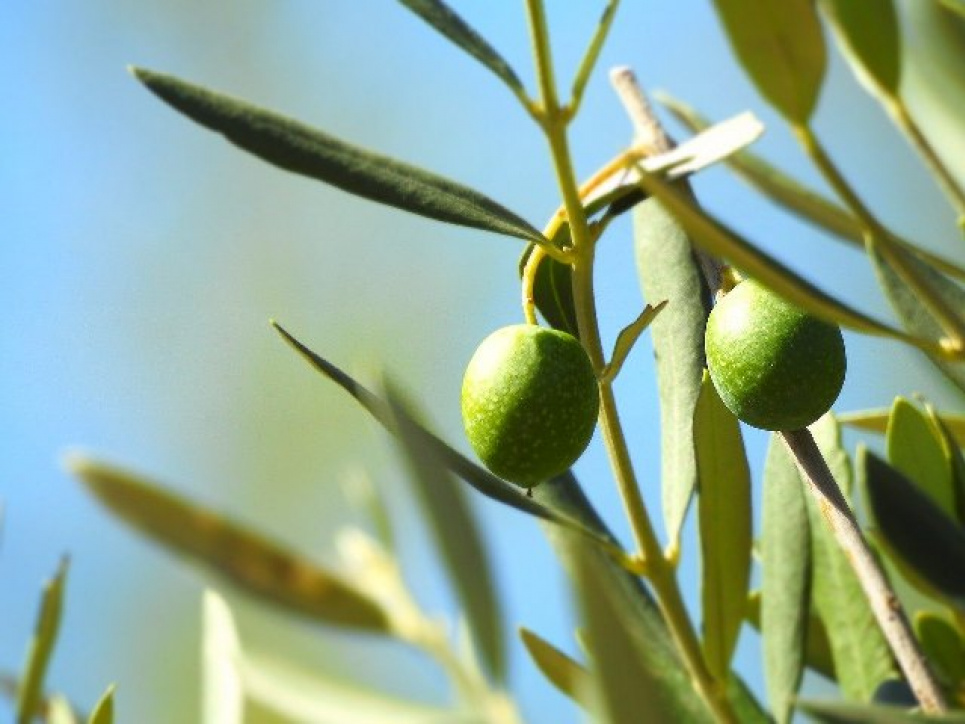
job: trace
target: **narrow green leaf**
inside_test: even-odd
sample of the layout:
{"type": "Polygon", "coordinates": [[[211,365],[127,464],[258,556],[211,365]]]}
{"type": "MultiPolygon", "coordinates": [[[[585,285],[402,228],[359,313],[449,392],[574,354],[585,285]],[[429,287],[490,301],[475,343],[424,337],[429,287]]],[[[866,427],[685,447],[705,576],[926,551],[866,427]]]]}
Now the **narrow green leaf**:
{"type": "Polygon", "coordinates": [[[88,724],[113,724],[114,720],[114,697],[115,685],[111,684],[104,693],[93,709],[88,719],[88,724]]]}
{"type": "MultiPolygon", "coordinates": [[[[566,332],[579,338],[575,306],[573,300],[571,267],[561,263],[546,255],[539,263],[534,281],[533,294],[535,305],[546,321],[552,328],[566,332]]],[[[521,278],[535,245],[531,244],[524,250],[519,262],[519,273],[521,278]]]]}
{"type": "Polygon", "coordinates": [[[222,135],[237,146],[280,168],[330,184],[355,195],[441,221],[513,236],[538,243],[545,243],[543,236],[526,221],[479,192],[424,170],[352,145],[292,119],[170,76],[135,67],[132,72],[152,93],[196,122],[222,135]]]}
{"type": "MultiPolygon", "coordinates": [[[[813,189],[801,183],[761,157],[748,150],[743,150],[727,157],[726,163],[739,177],[764,196],[788,211],[860,249],[864,250],[864,230],[861,222],[846,209],[813,189]]],[[[700,132],[711,126],[711,122],[690,106],[666,94],[658,94],[657,98],[678,120],[694,132],[700,132]]],[[[890,233],[889,241],[926,261],[937,269],[958,279],[965,279],[965,269],[939,256],[921,249],[905,238],[890,233]]]]}
{"type": "Polygon", "coordinates": [[[587,706],[586,697],[592,686],[590,675],[586,668],[550,643],[525,627],[521,627],[519,631],[520,637],[533,661],[549,682],[575,702],[586,708],[587,706]]]}
{"type": "MultiPolygon", "coordinates": [[[[830,643],[822,621],[813,610],[810,609],[805,627],[805,665],[813,671],[832,681],[836,680],[830,643]]],[[[748,599],[747,617],[748,623],[760,632],[761,625],[761,596],[759,590],[751,593],[748,599]]]]}
{"type": "Polygon", "coordinates": [[[920,722],[932,722],[948,724],[965,724],[965,714],[953,713],[940,715],[932,714],[928,715],[894,706],[873,705],[809,700],[802,700],[797,703],[799,709],[810,716],[813,721],[828,724],[916,724],[920,722]]]}
{"type": "Polygon", "coordinates": [[[30,724],[38,712],[43,700],[44,681],[49,663],[56,643],[63,611],[65,590],[69,562],[65,557],[59,565],[54,577],[44,585],[40,609],[36,622],[33,637],[28,648],[21,681],[17,694],[16,713],[18,724],[30,724]]]}
{"type": "Polygon", "coordinates": [[[965,642],[960,631],[944,617],[931,611],[920,611],[915,614],[914,621],[915,633],[930,664],[935,667],[946,683],[961,685],[965,680],[965,642]]]}
{"type": "Polygon", "coordinates": [[[667,300],[663,300],[655,306],[647,304],[643,311],[628,325],[619,332],[610,359],[602,374],[603,378],[612,380],[618,373],[630,352],[642,333],[652,324],[662,310],[666,308],[667,300]]]}
{"type": "MultiPolygon", "coordinates": [[[[889,409],[882,408],[838,414],[837,418],[841,423],[852,427],[870,432],[881,434],[885,433],[890,413],[889,409]]],[[[944,412],[938,413],[942,422],[952,436],[957,446],[965,446],[965,416],[944,412]]]]}
{"type": "Polygon", "coordinates": [[[752,521],[750,477],[739,422],[721,401],[709,377],[705,371],[694,415],[694,434],[698,479],[698,504],[701,556],[701,596],[703,619],[703,647],[708,667],[716,679],[726,678],[744,619],[751,565],[752,521]]]}
{"type": "Polygon", "coordinates": [[[755,247],[713,217],[697,207],[671,186],[655,176],[645,175],[639,180],[642,186],[665,205],[674,215],[696,244],[714,255],[725,258],[747,275],[758,280],[794,304],[822,318],[862,332],[886,336],[915,344],[930,344],[925,340],[919,340],[899,330],[872,319],[824,293],[797,275],[779,262],[755,247]]]}
{"type": "Polygon", "coordinates": [[[627,609],[620,603],[617,592],[607,586],[606,576],[601,575],[591,556],[577,554],[575,583],[589,656],[593,687],[591,693],[592,709],[600,721],[610,724],[637,724],[643,719],[658,722],[712,722],[713,718],[686,678],[672,682],[667,680],[663,671],[654,667],[653,657],[649,655],[650,642],[639,637],[639,630],[627,616],[627,609]]]}
{"type": "Polygon", "coordinates": [[[79,720],[69,701],[64,696],[55,694],[50,697],[46,705],[46,713],[45,718],[46,724],[78,724],[79,720]]]}
{"type": "Polygon", "coordinates": [[[663,517],[671,555],[679,548],[679,535],[695,490],[697,478],[693,427],[694,413],[704,367],[703,339],[709,305],[709,296],[698,268],[689,236],[673,215],[657,200],[649,199],[634,209],[633,222],[637,270],[644,296],[652,303],[667,300],[668,306],[652,324],[650,330],[656,361],[656,377],[660,402],[661,432],[661,489],[663,517]]]}
{"type": "Polygon", "coordinates": [[[436,547],[465,612],[467,622],[489,672],[499,681],[505,678],[505,654],[502,611],[489,558],[463,488],[443,465],[415,420],[412,406],[390,385],[386,385],[386,398],[392,414],[396,436],[410,470],[409,478],[437,543],[436,547]]]}
{"type": "Polygon", "coordinates": [[[507,85],[520,100],[526,100],[526,93],[522,83],[514,71],[492,46],[447,5],[439,0],[398,0],[405,6],[457,46],[473,57],[488,69],[507,85]]]}
{"type": "MultiPolygon", "coordinates": [[[[862,589],[845,554],[840,549],[813,497],[807,495],[812,545],[812,605],[822,620],[831,644],[835,673],[843,695],[852,700],[869,701],[880,683],[896,674],[892,656],[862,589]]],[[[852,469],[846,454],[840,444],[839,430],[833,416],[827,415],[812,427],[817,443],[842,491],[851,490],[852,469]]]]}
{"type": "Polygon", "coordinates": [[[961,443],[957,440],[951,427],[944,417],[930,404],[926,402],[925,406],[929,421],[940,437],[951,461],[952,481],[955,503],[953,515],[960,523],[965,523],[965,457],[961,448],[961,443]]]}
{"type": "Polygon", "coordinates": [[[74,455],[67,462],[70,470],[107,509],[141,534],[217,574],[243,591],[279,606],[325,623],[382,633],[388,632],[388,621],[380,606],[338,576],[274,542],[212,511],[166,491],[154,484],[119,468],[74,455]]]}
{"type": "Polygon", "coordinates": [[[955,495],[953,487],[951,451],[946,447],[940,434],[919,409],[903,397],[897,397],[893,403],[886,434],[887,457],[890,463],[929,496],[934,503],[950,517],[955,517],[955,495]]]}
{"type": "Polygon", "coordinates": [[[797,469],[781,438],[776,434],[771,437],[763,474],[763,525],[761,541],[763,560],[761,608],[760,615],[764,657],[764,673],[771,707],[778,724],[788,723],[793,712],[793,701],[800,685],[806,657],[806,636],[809,618],[811,553],[810,529],[804,486],[797,469]]]}
{"type": "MultiPolygon", "coordinates": [[[[482,494],[499,502],[536,517],[568,528],[594,540],[612,554],[620,552],[610,536],[601,534],[578,520],[560,513],[521,492],[519,488],[500,479],[469,460],[428,431],[412,421],[411,434],[422,439],[424,451],[430,451],[442,465],[458,476],[482,494]]],[[[385,401],[381,399],[334,365],[312,351],[276,323],[271,323],[282,338],[319,372],[346,391],[390,433],[396,434],[392,412],[385,401]]],[[[402,412],[396,409],[397,416],[402,412]]]]}
{"type": "Polygon", "coordinates": [[[859,469],[864,475],[864,487],[871,514],[883,539],[887,542],[889,551],[897,555],[920,576],[959,608],[965,611],[965,531],[939,508],[900,472],[864,448],[859,448],[859,469]]]}
{"type": "Polygon", "coordinates": [[[965,19],[965,0],[938,0],[939,3],[945,8],[959,15],[961,18],[965,19]]]}
{"type": "MultiPolygon", "coordinates": [[[[869,247],[868,254],[874,265],[879,282],[895,312],[905,328],[920,338],[931,340],[941,340],[945,335],[942,327],[922,301],[920,297],[905,281],[899,273],[875,248],[869,247]]],[[[905,262],[916,270],[919,276],[927,282],[934,292],[943,298],[947,306],[960,310],[965,310],[965,291],[925,262],[906,254],[905,262]]],[[[965,361],[954,361],[931,354],[927,357],[951,381],[961,389],[965,391],[965,361]]]]}
{"type": "Polygon", "coordinates": [[[202,692],[201,717],[202,724],[244,724],[244,687],[239,666],[242,650],[233,615],[224,599],[212,589],[205,589],[202,601],[202,634],[201,657],[202,692]]]}
{"type": "Polygon", "coordinates": [[[778,3],[767,0],[714,0],[716,9],[737,59],[762,95],[792,124],[803,125],[807,123],[816,105],[823,81],[826,65],[826,51],[820,22],[811,0],[782,0],[778,3]]]}
{"type": "Polygon", "coordinates": [[[863,0],[856,2],[849,0],[820,0],[820,6],[833,29],[840,49],[851,65],[859,80],[874,93],[881,93],[887,96],[897,96],[901,79],[902,47],[898,16],[893,0],[863,0]]]}

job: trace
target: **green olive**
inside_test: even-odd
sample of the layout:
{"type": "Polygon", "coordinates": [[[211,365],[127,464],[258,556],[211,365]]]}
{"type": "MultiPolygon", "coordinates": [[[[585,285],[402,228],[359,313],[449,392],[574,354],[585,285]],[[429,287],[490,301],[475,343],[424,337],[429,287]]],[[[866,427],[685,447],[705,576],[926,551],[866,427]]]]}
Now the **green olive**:
{"type": "Polygon", "coordinates": [[[469,442],[485,466],[498,477],[527,488],[532,487],[565,471],[580,457],[592,437],[599,409],[598,386],[592,365],[579,340],[563,332],[528,324],[504,327],[494,332],[481,343],[468,365],[463,382],[461,400],[463,421],[469,442]]]}
{"type": "Polygon", "coordinates": [[[752,280],[745,280],[723,297],[709,315],[705,338],[705,349],[710,376],[723,402],[739,419],[752,426],[768,430],[789,431],[805,427],[829,410],[840,392],[846,374],[846,358],[844,344],[840,329],[805,312],[752,280]]]}

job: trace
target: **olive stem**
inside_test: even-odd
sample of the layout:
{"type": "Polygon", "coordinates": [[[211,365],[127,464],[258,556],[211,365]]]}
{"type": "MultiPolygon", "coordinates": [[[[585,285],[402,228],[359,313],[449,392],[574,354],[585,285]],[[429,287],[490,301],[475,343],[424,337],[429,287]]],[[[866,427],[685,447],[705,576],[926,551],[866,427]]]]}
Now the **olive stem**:
{"type": "Polygon", "coordinates": [[[940,713],[948,710],[943,695],[913,634],[909,622],[898,598],[890,586],[861,532],[858,524],[813,438],[806,428],[781,434],[822,514],[824,519],[851,565],[863,589],[878,623],[924,712],[929,713],[940,713]]]}

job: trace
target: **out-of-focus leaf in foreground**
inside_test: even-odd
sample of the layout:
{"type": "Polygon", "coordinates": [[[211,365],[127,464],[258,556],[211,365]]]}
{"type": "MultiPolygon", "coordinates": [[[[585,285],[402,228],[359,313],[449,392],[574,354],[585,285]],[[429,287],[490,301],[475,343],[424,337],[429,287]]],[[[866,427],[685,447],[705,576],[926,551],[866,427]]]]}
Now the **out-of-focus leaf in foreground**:
{"type": "Polygon", "coordinates": [[[533,661],[549,682],[575,702],[587,709],[587,697],[591,691],[590,675],[585,667],[544,639],[528,629],[520,628],[520,637],[533,661]]]}
{"type": "Polygon", "coordinates": [[[325,623],[382,633],[388,633],[388,621],[380,606],[340,577],[274,542],[214,512],[164,490],[127,471],[75,454],[68,459],[69,468],[108,510],[143,535],[217,574],[240,589],[269,602],[325,623]]]}
{"type": "Polygon", "coordinates": [[[479,192],[422,169],[355,146],[302,123],[243,101],[187,82],[175,77],[135,67],[132,72],[152,93],[199,124],[224,135],[230,142],[280,168],[330,184],[355,195],[441,221],[517,237],[544,244],[544,237],[525,220],[479,192]]]}

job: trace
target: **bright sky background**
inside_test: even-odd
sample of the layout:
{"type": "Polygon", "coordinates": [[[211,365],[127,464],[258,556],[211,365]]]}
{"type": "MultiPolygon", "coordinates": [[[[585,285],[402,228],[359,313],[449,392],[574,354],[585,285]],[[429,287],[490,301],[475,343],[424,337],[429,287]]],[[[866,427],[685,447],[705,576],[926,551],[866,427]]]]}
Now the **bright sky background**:
{"type": "MultiPolygon", "coordinates": [[[[6,317],[0,363],[0,498],[5,506],[0,581],[0,670],[18,670],[33,625],[40,587],[64,552],[72,556],[66,616],[49,683],[87,708],[116,680],[120,721],[190,721],[196,713],[201,576],[136,537],[97,507],[59,465],[64,449],[76,445],[147,474],[330,562],[334,535],[350,518],[338,482],[361,469],[386,488],[398,514],[407,573],[427,608],[452,613],[450,600],[387,438],[343,394],[310,371],[267,327],[272,316],[330,359],[371,382],[382,369],[416,396],[437,430],[464,450],[457,400],[463,367],[480,339],[499,326],[520,321],[516,240],[456,228],[386,209],[267,166],[187,121],[151,97],[124,70],[128,63],[172,73],[298,117],[351,141],[437,171],[480,189],[540,226],[559,202],[541,135],[498,81],[391,0],[306,2],[11,2],[0,11],[1,152],[0,303],[6,317]]],[[[751,108],[769,127],[756,149],[806,181],[817,183],[787,131],[739,73],[707,2],[650,2],[625,2],[571,137],[578,171],[586,176],[628,143],[630,128],[606,81],[606,68],[629,63],[647,89],[666,89],[718,120],[751,108]]],[[[835,57],[817,125],[845,172],[891,225],[961,260],[947,206],[905,146],[835,57]]],[[[543,681],[512,633],[521,624],[576,653],[565,578],[534,520],[476,497],[507,609],[513,690],[531,722],[577,721],[575,709],[543,681]]],[[[776,211],[722,170],[711,170],[697,182],[702,203],[820,286],[883,318],[888,311],[863,256],[776,211]]],[[[245,644],[349,679],[376,680],[389,691],[444,701],[444,683],[428,661],[391,646],[295,622],[229,592],[245,644]]],[[[916,355],[890,343],[849,336],[849,375],[838,410],[888,405],[893,394],[920,391],[949,406],[960,407],[916,355]]],[[[619,380],[620,409],[657,519],[659,454],[656,401],[648,346],[639,347],[619,380]]],[[[603,329],[609,341],[643,304],[634,274],[629,224],[624,223],[604,241],[597,275],[603,329]]],[[[474,3],[452,3],[534,86],[522,3],[474,3]]],[[[549,3],[560,84],[565,88],[602,5],[598,3],[549,3]]],[[[626,541],[626,528],[599,440],[576,468],[591,498],[626,541]]],[[[736,665],[761,693],[758,639],[745,630],[736,665]]],[[[694,539],[685,542],[684,585],[692,601],[696,589],[694,539]]],[[[751,467],[759,475],[767,436],[747,431],[751,467]]]]}

